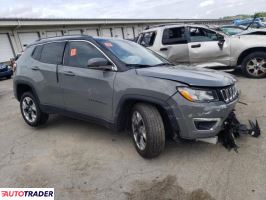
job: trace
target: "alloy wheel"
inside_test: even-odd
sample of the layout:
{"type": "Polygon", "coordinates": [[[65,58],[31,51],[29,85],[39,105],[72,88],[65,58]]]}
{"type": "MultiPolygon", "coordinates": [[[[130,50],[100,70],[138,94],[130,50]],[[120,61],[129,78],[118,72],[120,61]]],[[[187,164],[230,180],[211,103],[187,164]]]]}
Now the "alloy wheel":
{"type": "Polygon", "coordinates": [[[24,116],[28,122],[33,123],[36,121],[37,117],[37,111],[36,106],[34,102],[31,98],[27,96],[27,97],[24,98],[22,102],[22,111],[24,116]]]}
{"type": "Polygon", "coordinates": [[[134,111],[132,115],[131,123],[132,125],[132,129],[134,140],[137,146],[140,150],[144,150],[146,146],[147,142],[146,128],[144,122],[144,121],[141,115],[138,111],[134,111]]]}
{"type": "Polygon", "coordinates": [[[266,59],[260,58],[254,58],[250,60],[249,60],[246,66],[247,72],[251,75],[256,77],[260,77],[264,75],[266,72],[266,59]]]}

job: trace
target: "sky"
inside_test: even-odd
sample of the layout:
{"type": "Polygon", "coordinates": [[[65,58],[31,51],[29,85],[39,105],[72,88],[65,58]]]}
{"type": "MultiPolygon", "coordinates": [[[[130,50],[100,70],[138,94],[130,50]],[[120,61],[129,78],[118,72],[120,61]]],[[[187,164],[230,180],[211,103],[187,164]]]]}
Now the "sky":
{"type": "Polygon", "coordinates": [[[0,17],[7,17],[42,18],[217,18],[225,16],[230,16],[240,14],[253,14],[256,12],[266,11],[266,0],[0,0],[0,17]]]}

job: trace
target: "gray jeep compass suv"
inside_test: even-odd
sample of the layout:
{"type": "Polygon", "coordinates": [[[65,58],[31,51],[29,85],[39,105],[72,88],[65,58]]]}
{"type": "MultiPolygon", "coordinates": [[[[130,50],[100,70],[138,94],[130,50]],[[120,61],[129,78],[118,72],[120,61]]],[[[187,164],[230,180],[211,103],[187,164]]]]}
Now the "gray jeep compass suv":
{"type": "Polygon", "coordinates": [[[166,134],[175,139],[180,138],[190,139],[205,138],[216,136],[222,130],[225,119],[234,108],[239,96],[235,84],[235,79],[226,74],[210,70],[198,69],[181,66],[175,66],[157,54],[133,42],[114,38],[99,38],[87,36],[64,36],[40,40],[28,46],[17,62],[17,68],[14,80],[14,93],[20,104],[21,113],[26,123],[34,127],[44,124],[48,119],[49,114],[58,113],[84,119],[88,119],[119,130],[127,128],[131,130],[132,136],[136,149],[141,156],[148,158],[157,156],[164,150],[166,134]]]}

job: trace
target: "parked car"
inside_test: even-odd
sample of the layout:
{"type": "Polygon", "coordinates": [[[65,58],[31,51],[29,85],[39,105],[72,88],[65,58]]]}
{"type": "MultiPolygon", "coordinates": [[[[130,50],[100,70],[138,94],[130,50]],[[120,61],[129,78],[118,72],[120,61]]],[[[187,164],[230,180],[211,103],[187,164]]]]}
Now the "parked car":
{"type": "Polygon", "coordinates": [[[228,74],[206,69],[197,69],[181,66],[175,66],[159,55],[131,41],[113,38],[102,38],[86,36],[64,36],[51,39],[44,39],[28,46],[17,62],[17,68],[14,79],[14,93],[19,102],[22,115],[27,124],[34,127],[44,124],[48,119],[49,114],[58,113],[84,119],[88,119],[117,130],[130,129],[136,149],[141,156],[148,158],[157,156],[164,150],[166,134],[174,138],[180,137],[188,139],[207,138],[216,136],[223,127],[223,123],[235,106],[238,99],[239,93],[235,86],[235,79],[228,74]]]}
{"type": "Polygon", "coordinates": [[[0,62],[0,78],[5,78],[10,79],[13,74],[13,72],[11,67],[5,64],[1,64],[0,62]]]}
{"type": "Polygon", "coordinates": [[[137,43],[138,43],[152,50],[157,52],[164,57],[175,63],[195,63],[207,67],[219,67],[223,66],[235,68],[237,66],[241,66],[244,74],[249,77],[254,78],[261,78],[266,77],[266,31],[258,29],[245,31],[231,36],[219,31],[211,29],[205,26],[195,25],[189,25],[180,24],[176,25],[166,25],[156,26],[142,32],[138,38],[137,43]]]}
{"type": "Polygon", "coordinates": [[[245,26],[250,26],[256,28],[266,28],[266,26],[263,18],[256,17],[258,18],[239,19],[235,19],[233,23],[238,26],[240,25],[245,26]]]}

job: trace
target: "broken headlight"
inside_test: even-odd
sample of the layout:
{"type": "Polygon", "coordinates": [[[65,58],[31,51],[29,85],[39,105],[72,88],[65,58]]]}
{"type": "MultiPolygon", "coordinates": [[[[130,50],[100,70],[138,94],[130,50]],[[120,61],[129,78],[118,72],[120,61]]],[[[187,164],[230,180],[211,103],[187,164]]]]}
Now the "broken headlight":
{"type": "Polygon", "coordinates": [[[217,94],[215,90],[207,89],[200,89],[185,87],[177,87],[178,92],[186,99],[189,101],[194,102],[205,102],[218,101],[219,99],[217,94]]]}

